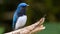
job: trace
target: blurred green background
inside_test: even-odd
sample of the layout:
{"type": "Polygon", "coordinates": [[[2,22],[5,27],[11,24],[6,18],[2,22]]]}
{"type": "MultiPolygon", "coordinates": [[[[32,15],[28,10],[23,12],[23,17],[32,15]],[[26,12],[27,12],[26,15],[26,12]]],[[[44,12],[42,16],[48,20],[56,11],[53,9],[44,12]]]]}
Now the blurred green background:
{"type": "Polygon", "coordinates": [[[4,34],[3,33],[12,31],[11,27],[12,23],[12,19],[14,11],[15,11],[18,4],[24,1],[28,4],[31,5],[27,8],[27,12],[26,13],[28,17],[27,24],[25,25],[29,25],[35,23],[37,21],[46,14],[47,16],[46,15],[46,19],[44,23],[44,24],[46,27],[46,29],[35,33],[36,34],[60,34],[60,0],[0,0],[0,34],[4,34]]]}

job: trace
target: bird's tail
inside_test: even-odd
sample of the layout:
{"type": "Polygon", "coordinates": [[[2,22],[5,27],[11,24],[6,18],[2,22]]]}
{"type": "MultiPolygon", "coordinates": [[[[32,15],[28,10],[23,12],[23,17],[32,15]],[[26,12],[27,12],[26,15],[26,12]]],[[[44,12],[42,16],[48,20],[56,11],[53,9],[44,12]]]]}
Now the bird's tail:
{"type": "Polygon", "coordinates": [[[12,30],[15,30],[15,23],[13,22],[12,26],[12,30]]]}

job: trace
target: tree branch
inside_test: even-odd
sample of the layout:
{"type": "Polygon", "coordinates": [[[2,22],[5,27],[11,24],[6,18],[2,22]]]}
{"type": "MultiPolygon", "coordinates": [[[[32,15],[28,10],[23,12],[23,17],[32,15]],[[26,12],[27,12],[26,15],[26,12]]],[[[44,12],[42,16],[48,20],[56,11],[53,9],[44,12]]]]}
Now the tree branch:
{"type": "Polygon", "coordinates": [[[29,26],[28,26],[17,30],[10,32],[4,34],[30,34],[35,32],[40,31],[46,28],[42,25],[45,19],[46,18],[41,18],[40,20],[33,24],[29,26]]]}

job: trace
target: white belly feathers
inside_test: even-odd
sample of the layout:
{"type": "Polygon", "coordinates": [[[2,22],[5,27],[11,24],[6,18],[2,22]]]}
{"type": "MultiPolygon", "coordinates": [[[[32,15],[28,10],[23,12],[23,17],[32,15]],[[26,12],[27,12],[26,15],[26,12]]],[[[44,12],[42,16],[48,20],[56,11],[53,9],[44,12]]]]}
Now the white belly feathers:
{"type": "Polygon", "coordinates": [[[27,20],[27,16],[26,15],[22,15],[24,16],[20,16],[17,20],[17,22],[15,28],[16,29],[17,29],[24,26],[25,25],[27,20]]]}

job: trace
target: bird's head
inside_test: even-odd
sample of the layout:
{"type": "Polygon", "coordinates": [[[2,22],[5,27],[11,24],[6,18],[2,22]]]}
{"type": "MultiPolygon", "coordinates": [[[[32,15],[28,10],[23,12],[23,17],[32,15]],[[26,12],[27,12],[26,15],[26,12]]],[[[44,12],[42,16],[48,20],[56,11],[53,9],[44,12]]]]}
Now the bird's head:
{"type": "Polygon", "coordinates": [[[29,6],[29,5],[25,3],[21,3],[17,6],[19,7],[23,7],[22,8],[29,6]]]}
{"type": "Polygon", "coordinates": [[[28,4],[24,3],[20,3],[17,8],[17,12],[22,15],[26,13],[26,7],[29,6],[28,4]]]}
{"type": "Polygon", "coordinates": [[[20,3],[17,8],[19,11],[22,10],[26,10],[26,7],[29,6],[28,4],[24,3],[20,3]]]}

